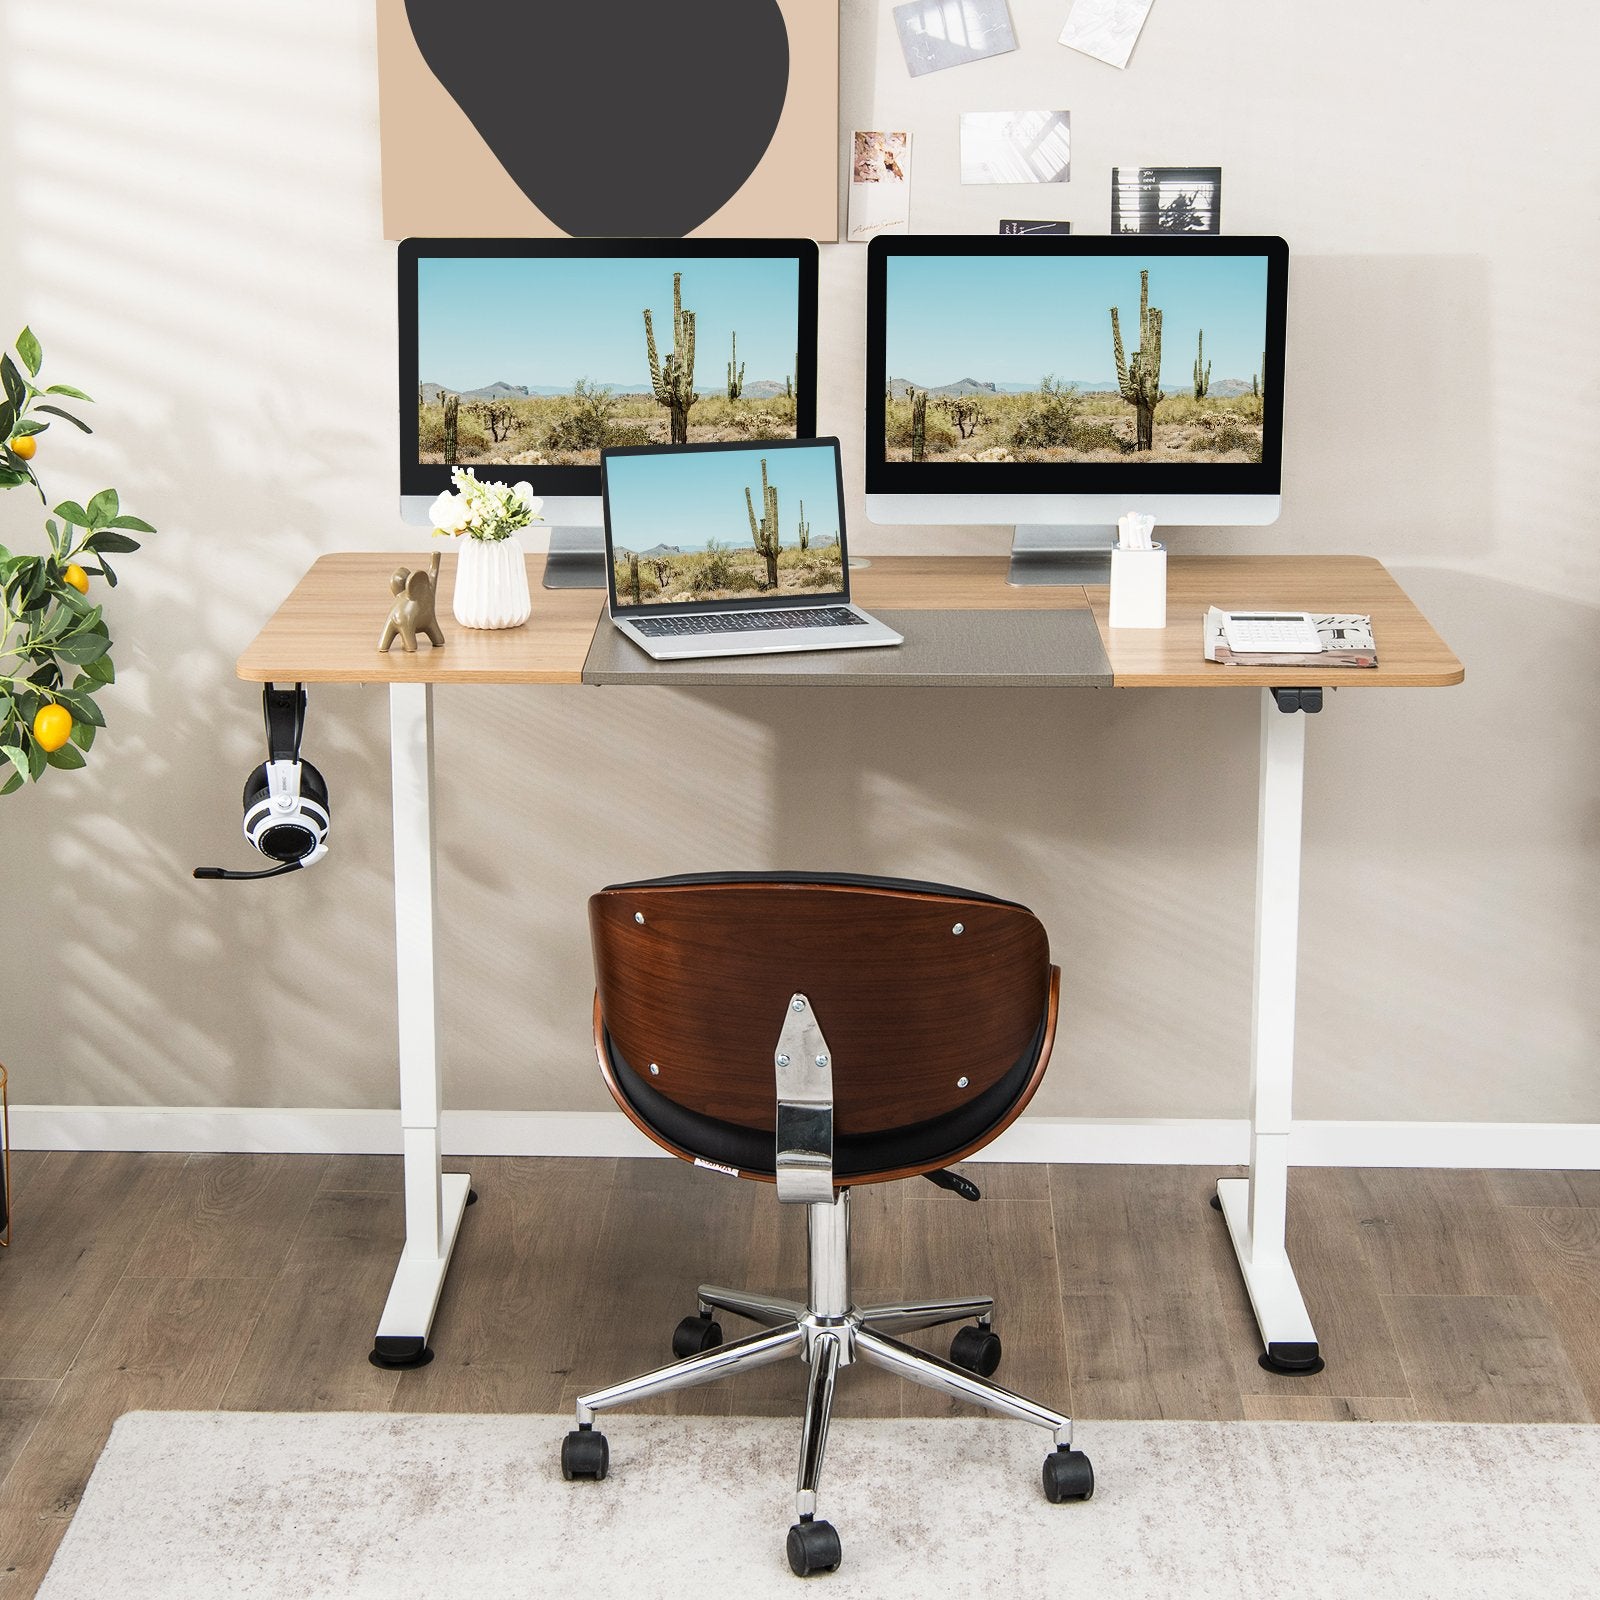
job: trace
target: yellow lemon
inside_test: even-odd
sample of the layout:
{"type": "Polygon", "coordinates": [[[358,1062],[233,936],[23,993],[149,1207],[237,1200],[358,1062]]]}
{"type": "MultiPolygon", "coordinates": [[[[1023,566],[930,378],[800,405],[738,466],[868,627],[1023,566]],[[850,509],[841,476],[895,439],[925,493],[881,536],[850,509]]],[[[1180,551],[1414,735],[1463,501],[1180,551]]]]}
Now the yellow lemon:
{"type": "Polygon", "coordinates": [[[62,574],[63,581],[83,594],[87,593],[89,581],[86,571],[79,565],[75,563],[69,565],[62,574]]]}
{"type": "Polygon", "coordinates": [[[35,456],[37,447],[35,436],[25,435],[10,440],[8,446],[11,451],[25,461],[30,460],[35,456]]]}
{"type": "Polygon", "coordinates": [[[73,723],[72,715],[64,706],[57,704],[46,704],[39,709],[33,721],[33,736],[42,749],[49,753],[59,750],[69,739],[73,723]]]}

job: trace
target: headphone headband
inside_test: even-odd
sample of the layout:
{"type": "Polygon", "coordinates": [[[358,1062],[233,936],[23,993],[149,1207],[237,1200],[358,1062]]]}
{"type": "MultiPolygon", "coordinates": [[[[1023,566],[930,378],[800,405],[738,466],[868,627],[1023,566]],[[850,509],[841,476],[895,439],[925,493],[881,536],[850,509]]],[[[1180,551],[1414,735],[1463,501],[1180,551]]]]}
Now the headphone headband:
{"type": "Polygon", "coordinates": [[[298,761],[307,703],[307,698],[303,685],[296,683],[292,689],[278,687],[268,683],[263,690],[263,710],[270,761],[298,761]]]}

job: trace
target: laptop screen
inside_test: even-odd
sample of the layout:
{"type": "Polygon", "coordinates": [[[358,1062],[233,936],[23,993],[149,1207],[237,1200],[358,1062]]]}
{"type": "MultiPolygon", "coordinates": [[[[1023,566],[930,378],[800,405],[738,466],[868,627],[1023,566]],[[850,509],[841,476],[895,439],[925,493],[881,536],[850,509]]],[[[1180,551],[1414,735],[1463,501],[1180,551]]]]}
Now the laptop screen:
{"type": "Polygon", "coordinates": [[[837,440],[805,440],[605,451],[603,478],[612,609],[618,613],[654,607],[709,605],[733,609],[779,601],[806,605],[847,596],[841,485],[837,440]]]}

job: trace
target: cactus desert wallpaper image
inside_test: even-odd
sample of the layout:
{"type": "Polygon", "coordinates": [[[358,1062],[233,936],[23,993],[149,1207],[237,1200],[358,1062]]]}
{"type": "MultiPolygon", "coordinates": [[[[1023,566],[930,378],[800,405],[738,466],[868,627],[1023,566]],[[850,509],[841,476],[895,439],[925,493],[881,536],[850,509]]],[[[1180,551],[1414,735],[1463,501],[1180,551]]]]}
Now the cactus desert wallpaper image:
{"type": "Polygon", "coordinates": [[[418,263],[418,454],[422,464],[537,466],[597,465],[601,448],[658,443],[691,443],[793,438],[796,430],[797,267],[782,259],[642,259],[437,258],[418,263]]]}
{"type": "Polygon", "coordinates": [[[844,587],[837,477],[831,446],[608,457],[606,482],[613,547],[613,576],[618,607],[700,601],[767,598],[785,594],[840,594],[844,587]]]}
{"type": "Polygon", "coordinates": [[[924,462],[1251,463],[1262,458],[1267,262],[1251,257],[1106,256],[1091,257],[900,257],[891,262],[887,299],[888,382],[885,397],[885,460],[924,462]]]}

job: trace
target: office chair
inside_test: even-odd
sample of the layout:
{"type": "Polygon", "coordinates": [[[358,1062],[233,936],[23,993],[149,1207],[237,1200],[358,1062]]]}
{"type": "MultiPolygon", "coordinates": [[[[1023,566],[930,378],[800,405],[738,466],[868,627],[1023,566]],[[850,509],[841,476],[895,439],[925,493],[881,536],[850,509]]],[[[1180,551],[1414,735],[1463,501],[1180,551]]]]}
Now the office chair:
{"type": "Polygon", "coordinates": [[[807,1206],[809,1254],[806,1302],[706,1284],[671,1341],[678,1362],[578,1398],[577,1427],[562,1444],[564,1477],[605,1479],[610,1455],[596,1413],[791,1357],[810,1366],[788,1561],[799,1577],[836,1569],[842,1553],[836,1529],[816,1516],[818,1486],[837,1375],[859,1359],[942,1393],[1051,1430],[1057,1447],[1044,1461],[1043,1488],[1051,1502],[1090,1498],[1094,1477],[1087,1456],[1071,1447],[1071,1419],[988,1381],[1002,1355],[988,1296],[858,1308],[850,1295],[850,1196],[853,1186],[921,1175],[976,1200],[977,1188],[945,1169],[988,1143],[1026,1107],[1044,1073],[1054,1036],[1060,986],[1041,923],[1021,905],[943,886],[854,876],[725,874],[661,879],[606,888],[589,901],[597,984],[593,1025],[601,1073],[621,1109],[648,1137],[685,1161],[736,1177],[776,1183],[779,1201],[807,1206]],[[893,1335],[955,1322],[972,1322],[956,1334],[948,1362],[906,1345],[893,1335]],[[762,1331],[723,1346],[717,1310],[760,1324],[762,1331]]]}

